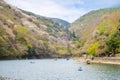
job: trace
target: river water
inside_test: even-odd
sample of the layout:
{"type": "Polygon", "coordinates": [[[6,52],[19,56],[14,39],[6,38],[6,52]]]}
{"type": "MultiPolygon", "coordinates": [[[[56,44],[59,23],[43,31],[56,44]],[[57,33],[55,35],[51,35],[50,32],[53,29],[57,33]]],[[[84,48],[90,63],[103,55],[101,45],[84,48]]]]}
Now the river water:
{"type": "Polygon", "coordinates": [[[10,78],[14,80],[120,80],[120,66],[116,65],[112,65],[98,64],[94,64],[86,65],[85,63],[79,62],[75,60],[69,59],[71,60],[60,59],[56,60],[52,59],[42,59],[40,60],[10,60],[0,61],[0,76],[5,77],[6,77],[10,78]],[[79,70],[80,69],[82,70],[79,70]]]}

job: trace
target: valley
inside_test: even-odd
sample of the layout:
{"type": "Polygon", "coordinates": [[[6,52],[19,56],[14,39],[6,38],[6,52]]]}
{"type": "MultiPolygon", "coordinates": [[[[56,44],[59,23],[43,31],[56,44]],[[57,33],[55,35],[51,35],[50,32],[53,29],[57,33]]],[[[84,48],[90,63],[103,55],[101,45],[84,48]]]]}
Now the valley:
{"type": "Polygon", "coordinates": [[[38,15],[18,8],[9,4],[2,0],[0,0],[0,59],[31,59],[35,58],[39,59],[44,58],[48,58],[69,57],[79,57],[83,55],[84,54],[86,54],[90,56],[115,56],[115,55],[120,53],[120,8],[108,8],[91,11],[88,13],[82,16],[78,19],[72,23],[67,22],[67,21],[55,18],[51,18],[38,15]]]}

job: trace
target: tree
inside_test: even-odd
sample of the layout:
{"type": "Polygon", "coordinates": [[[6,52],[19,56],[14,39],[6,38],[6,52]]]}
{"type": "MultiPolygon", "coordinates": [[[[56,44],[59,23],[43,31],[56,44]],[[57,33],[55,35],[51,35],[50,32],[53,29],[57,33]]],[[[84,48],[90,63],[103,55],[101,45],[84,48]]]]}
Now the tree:
{"type": "Polygon", "coordinates": [[[117,31],[115,32],[106,39],[106,49],[105,49],[107,53],[108,51],[110,53],[109,56],[110,54],[114,56],[117,52],[118,54],[117,49],[119,49],[120,45],[120,31],[117,31]]]}
{"type": "Polygon", "coordinates": [[[98,42],[94,42],[96,43],[91,44],[89,48],[87,49],[87,53],[92,56],[95,55],[96,51],[98,47],[98,42]]]}
{"type": "Polygon", "coordinates": [[[73,38],[76,38],[76,35],[74,31],[73,32],[72,34],[73,38]]]}

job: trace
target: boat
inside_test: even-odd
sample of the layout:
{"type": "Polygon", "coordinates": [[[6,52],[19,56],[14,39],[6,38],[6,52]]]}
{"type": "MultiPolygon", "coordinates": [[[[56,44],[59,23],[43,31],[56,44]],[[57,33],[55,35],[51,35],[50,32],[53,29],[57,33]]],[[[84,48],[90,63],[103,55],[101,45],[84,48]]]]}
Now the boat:
{"type": "Polygon", "coordinates": [[[82,67],[81,67],[77,70],[79,71],[83,71],[82,67]]]}
{"type": "Polygon", "coordinates": [[[33,64],[36,63],[32,61],[29,63],[33,64]]]}
{"type": "Polygon", "coordinates": [[[69,60],[69,58],[65,59],[68,60],[69,60]]]}

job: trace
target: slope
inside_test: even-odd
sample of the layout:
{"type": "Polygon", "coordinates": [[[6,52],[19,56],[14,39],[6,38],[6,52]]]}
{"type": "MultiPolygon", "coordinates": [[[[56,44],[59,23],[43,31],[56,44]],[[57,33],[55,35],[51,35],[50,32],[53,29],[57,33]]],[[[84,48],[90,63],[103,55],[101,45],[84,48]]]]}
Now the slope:
{"type": "MultiPolygon", "coordinates": [[[[95,10],[97,11],[92,11],[88,13],[81,17],[77,20],[71,24],[70,31],[75,33],[78,38],[79,36],[79,41],[78,39],[79,44],[75,44],[80,46],[79,48],[80,52],[78,53],[87,53],[91,55],[107,55],[109,56],[113,54],[113,53],[115,54],[119,53],[120,48],[118,47],[120,45],[119,40],[120,37],[116,37],[116,41],[114,41],[119,43],[114,43],[118,46],[117,47],[115,45],[115,49],[111,51],[110,49],[110,45],[112,44],[106,44],[109,42],[108,39],[109,38],[113,36],[113,33],[115,37],[115,35],[119,35],[119,31],[118,29],[120,22],[119,23],[120,17],[120,8],[104,8],[106,9],[95,10]]],[[[113,49],[112,47],[111,49],[113,49]]],[[[112,39],[111,40],[112,42],[112,39]]]]}
{"type": "Polygon", "coordinates": [[[70,25],[70,23],[64,20],[56,18],[49,18],[54,22],[60,23],[58,24],[64,26],[66,27],[69,27],[70,25]]]}
{"type": "Polygon", "coordinates": [[[63,55],[61,54],[66,54],[68,53],[67,46],[69,43],[69,39],[70,39],[69,35],[69,31],[67,30],[58,23],[46,18],[47,17],[42,17],[38,15],[28,12],[22,10],[8,4],[2,0],[0,0],[0,59],[6,59],[25,58],[39,58],[56,57],[63,55]]]}

